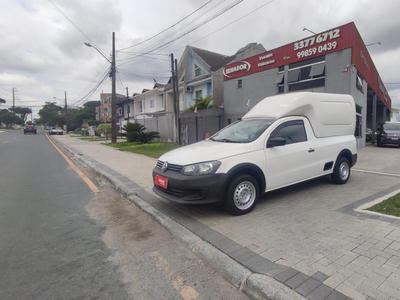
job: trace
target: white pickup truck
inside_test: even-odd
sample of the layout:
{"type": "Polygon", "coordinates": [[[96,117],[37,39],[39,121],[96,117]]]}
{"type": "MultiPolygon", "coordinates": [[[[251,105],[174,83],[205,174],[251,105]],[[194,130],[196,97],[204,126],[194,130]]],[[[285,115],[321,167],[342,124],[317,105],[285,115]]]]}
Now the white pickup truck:
{"type": "Polygon", "coordinates": [[[356,140],[354,135],[356,116],[354,99],[349,95],[343,95],[322,93],[296,92],[266,98],[257,104],[240,120],[224,128],[206,140],[171,151],[161,156],[153,170],[154,192],[166,199],[183,204],[192,204],[211,203],[222,204],[229,213],[239,215],[250,212],[255,206],[259,197],[263,193],[324,175],[331,175],[333,182],[337,184],[345,184],[350,176],[350,170],[357,160],[357,151],[356,140]]]}
{"type": "Polygon", "coordinates": [[[51,127],[49,130],[49,135],[63,135],[63,131],[61,127],[51,127]]]}

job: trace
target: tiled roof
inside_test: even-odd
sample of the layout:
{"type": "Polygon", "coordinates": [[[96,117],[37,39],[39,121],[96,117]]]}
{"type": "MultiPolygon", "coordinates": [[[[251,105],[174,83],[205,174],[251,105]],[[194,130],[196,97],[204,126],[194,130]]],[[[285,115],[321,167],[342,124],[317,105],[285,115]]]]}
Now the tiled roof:
{"type": "Polygon", "coordinates": [[[191,47],[193,51],[194,51],[210,66],[212,71],[215,71],[219,69],[228,63],[236,57],[234,56],[228,56],[213,52],[202,49],[191,47]]]}

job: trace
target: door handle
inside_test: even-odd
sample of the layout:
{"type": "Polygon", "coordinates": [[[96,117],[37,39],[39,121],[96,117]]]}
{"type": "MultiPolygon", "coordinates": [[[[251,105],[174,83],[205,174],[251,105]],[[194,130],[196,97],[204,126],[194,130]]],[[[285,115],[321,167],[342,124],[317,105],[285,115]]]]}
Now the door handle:
{"type": "Polygon", "coordinates": [[[315,150],[311,148],[307,151],[310,153],[315,151],[315,150]]]}

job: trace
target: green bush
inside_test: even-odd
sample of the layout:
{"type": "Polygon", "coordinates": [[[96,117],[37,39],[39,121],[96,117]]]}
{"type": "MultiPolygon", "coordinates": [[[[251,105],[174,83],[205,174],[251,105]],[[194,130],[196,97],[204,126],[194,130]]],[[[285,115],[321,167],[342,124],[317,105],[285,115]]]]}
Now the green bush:
{"type": "Polygon", "coordinates": [[[142,124],[138,123],[127,123],[122,129],[126,132],[121,134],[126,137],[128,142],[134,142],[138,141],[142,143],[142,144],[147,143],[155,139],[155,138],[159,138],[160,136],[158,132],[150,131],[146,131],[146,127],[142,124]]]}
{"type": "Polygon", "coordinates": [[[111,133],[111,124],[101,124],[97,127],[97,131],[99,135],[101,134],[105,134],[104,133],[106,129],[106,133],[111,133]]]}

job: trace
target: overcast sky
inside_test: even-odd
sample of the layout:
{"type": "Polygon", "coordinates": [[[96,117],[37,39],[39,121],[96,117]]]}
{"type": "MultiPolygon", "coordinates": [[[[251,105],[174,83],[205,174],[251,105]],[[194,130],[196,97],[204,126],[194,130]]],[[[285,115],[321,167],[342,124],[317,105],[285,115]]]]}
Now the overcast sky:
{"type": "Polygon", "coordinates": [[[267,50],[276,48],[309,36],[310,32],[302,31],[304,27],[318,33],[353,21],[366,44],[377,43],[368,47],[371,56],[395,106],[400,106],[400,0],[247,0],[148,0],[144,1],[134,0],[0,0],[1,5],[0,20],[0,97],[8,101],[0,107],[5,108],[12,106],[13,92],[16,106],[32,106],[35,118],[40,107],[46,101],[56,101],[61,106],[66,91],[69,105],[82,105],[85,101],[98,100],[100,92],[111,92],[111,82],[109,78],[100,83],[110,68],[110,63],[93,48],[85,46],[83,42],[88,42],[98,47],[106,57],[110,57],[112,46],[112,32],[115,32],[117,56],[117,93],[126,94],[126,86],[130,95],[134,92],[141,92],[143,88],[153,88],[153,78],[164,84],[170,75],[170,52],[179,60],[186,45],[192,46],[231,56],[239,49],[252,42],[261,43],[267,50]],[[195,27],[199,28],[183,35],[195,27]]]}

